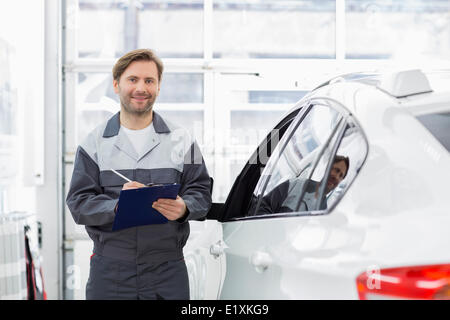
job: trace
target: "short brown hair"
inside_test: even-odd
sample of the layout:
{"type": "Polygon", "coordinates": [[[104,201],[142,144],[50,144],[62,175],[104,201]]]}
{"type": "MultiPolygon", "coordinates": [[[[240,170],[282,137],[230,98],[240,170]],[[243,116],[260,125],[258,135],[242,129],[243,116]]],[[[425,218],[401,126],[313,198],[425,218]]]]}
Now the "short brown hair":
{"type": "Polygon", "coordinates": [[[161,81],[162,74],[164,69],[163,64],[160,58],[156,56],[156,55],[152,50],[148,49],[137,49],[129,52],[124,55],[117,61],[112,70],[114,80],[119,81],[120,77],[132,62],[137,61],[152,61],[156,64],[158,71],[158,80],[161,81]]]}

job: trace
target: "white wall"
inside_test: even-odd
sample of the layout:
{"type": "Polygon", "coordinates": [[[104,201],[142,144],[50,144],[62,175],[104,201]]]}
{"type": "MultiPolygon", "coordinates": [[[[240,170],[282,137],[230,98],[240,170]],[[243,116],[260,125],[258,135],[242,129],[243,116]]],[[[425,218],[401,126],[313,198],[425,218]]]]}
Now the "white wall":
{"type": "MultiPolygon", "coordinates": [[[[44,158],[42,154],[43,140],[44,72],[44,0],[27,0],[10,2],[0,1],[0,39],[6,42],[11,51],[9,70],[0,70],[0,72],[10,73],[13,90],[17,90],[17,99],[12,108],[17,118],[18,156],[13,163],[9,164],[17,167],[17,180],[13,184],[20,187],[31,187],[44,182],[43,167],[44,158]],[[23,10],[24,6],[28,10],[23,10]]],[[[11,210],[29,210],[34,207],[33,202],[21,203],[16,203],[14,199],[9,199],[11,210]]]]}
{"type": "Polygon", "coordinates": [[[45,0],[45,78],[44,99],[45,103],[44,118],[45,127],[44,136],[45,144],[44,148],[45,166],[44,170],[45,184],[36,188],[36,209],[38,220],[42,222],[43,234],[43,247],[41,251],[43,258],[43,269],[45,285],[48,299],[53,300],[62,298],[62,290],[60,281],[61,271],[61,220],[60,216],[61,198],[59,182],[61,162],[60,152],[61,144],[59,137],[60,125],[60,115],[59,111],[60,101],[60,77],[59,26],[59,8],[61,1],[57,0],[45,0]]]}
{"type": "Polygon", "coordinates": [[[21,211],[36,213],[36,219],[42,222],[43,232],[43,247],[41,251],[45,290],[49,299],[60,299],[59,278],[60,242],[59,212],[60,202],[58,178],[58,152],[60,145],[58,138],[58,108],[60,104],[58,100],[58,75],[59,71],[58,58],[59,33],[57,24],[59,0],[23,0],[19,1],[0,1],[0,37],[14,49],[14,59],[11,63],[12,76],[17,93],[17,130],[20,154],[13,165],[19,167],[16,180],[7,186],[6,196],[3,200],[8,202],[4,208],[6,212],[21,211]]]}

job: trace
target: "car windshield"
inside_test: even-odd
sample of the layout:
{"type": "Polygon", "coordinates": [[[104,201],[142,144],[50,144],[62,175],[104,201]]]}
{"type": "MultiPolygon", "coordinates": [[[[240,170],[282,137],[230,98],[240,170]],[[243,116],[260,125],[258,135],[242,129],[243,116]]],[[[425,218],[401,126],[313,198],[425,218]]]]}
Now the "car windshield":
{"type": "Polygon", "coordinates": [[[443,113],[429,114],[417,116],[417,118],[435,137],[450,153],[450,112],[448,113],[443,113]]]}

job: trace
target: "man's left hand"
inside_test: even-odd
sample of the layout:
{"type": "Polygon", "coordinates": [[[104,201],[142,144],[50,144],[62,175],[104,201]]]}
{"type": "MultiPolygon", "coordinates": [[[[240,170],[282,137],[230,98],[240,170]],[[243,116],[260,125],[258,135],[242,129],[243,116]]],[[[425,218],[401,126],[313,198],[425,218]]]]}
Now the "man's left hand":
{"type": "Polygon", "coordinates": [[[174,200],[170,199],[159,199],[153,203],[152,207],[158,211],[163,215],[169,220],[173,221],[178,219],[182,217],[186,212],[186,204],[180,196],[176,196],[178,197],[174,200]]]}

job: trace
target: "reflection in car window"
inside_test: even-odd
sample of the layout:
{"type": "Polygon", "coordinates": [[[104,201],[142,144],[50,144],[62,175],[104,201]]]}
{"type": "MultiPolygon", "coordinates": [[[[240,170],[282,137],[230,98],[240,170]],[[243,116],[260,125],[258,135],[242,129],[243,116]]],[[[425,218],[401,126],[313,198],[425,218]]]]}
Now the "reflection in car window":
{"type": "Polygon", "coordinates": [[[346,125],[345,131],[342,137],[337,129],[330,142],[323,147],[314,161],[310,161],[309,168],[312,168],[312,174],[302,175],[283,181],[274,188],[260,197],[259,205],[256,209],[256,215],[265,214],[289,212],[316,211],[321,211],[331,209],[343,195],[351,182],[357,174],[363,163],[367,154],[367,146],[364,138],[361,132],[355,124],[350,120],[346,125]],[[336,153],[334,154],[337,144],[337,139],[341,139],[336,153]]]}
{"type": "MultiPolygon", "coordinates": [[[[289,179],[283,182],[264,195],[261,199],[260,205],[257,209],[257,214],[264,214],[290,212],[325,210],[327,205],[323,190],[327,185],[324,184],[324,178],[327,171],[327,165],[331,156],[333,146],[335,146],[339,135],[337,130],[332,132],[334,133],[330,142],[323,143],[322,148],[318,149],[315,156],[310,158],[308,166],[300,175],[289,179]]],[[[346,166],[340,162],[336,162],[336,166],[335,170],[340,170],[340,174],[346,174],[346,166]]]]}
{"type": "Polygon", "coordinates": [[[337,156],[331,163],[330,158],[332,157],[333,149],[336,144],[340,134],[336,131],[331,142],[325,148],[314,166],[313,172],[310,177],[296,178],[289,180],[289,188],[284,202],[290,205],[288,212],[327,210],[327,205],[326,196],[333,191],[340,182],[346,176],[348,167],[348,157],[337,156]],[[328,179],[324,179],[327,175],[328,179]]]}
{"type": "Polygon", "coordinates": [[[335,206],[337,202],[343,195],[350,184],[356,176],[365,160],[368,151],[366,142],[364,137],[358,126],[353,123],[353,121],[349,121],[345,132],[337,150],[336,155],[332,163],[336,165],[337,159],[341,159],[343,158],[348,159],[346,175],[341,179],[335,176],[337,172],[333,172],[333,168],[330,166],[328,178],[327,180],[328,184],[327,188],[332,188],[328,193],[325,187],[326,207],[330,209],[335,206]]]}
{"type": "MultiPolygon", "coordinates": [[[[308,190],[312,187],[314,183],[308,185],[300,183],[295,187],[289,183],[294,179],[305,182],[309,180],[312,172],[324,150],[324,146],[328,144],[338,124],[342,117],[337,111],[327,106],[321,105],[314,105],[292,134],[285,135],[278,145],[274,152],[274,155],[281,155],[271,157],[255,189],[249,214],[263,214],[294,211],[301,199],[298,190],[308,190]],[[287,194],[292,190],[291,197],[283,197],[282,194],[287,194]],[[270,207],[268,197],[273,200],[271,204],[275,205],[270,207]],[[285,145],[284,150],[280,149],[285,145]],[[287,144],[283,141],[287,139],[287,144]]],[[[309,208],[303,207],[303,210],[309,210],[309,208]]]]}
{"type": "Polygon", "coordinates": [[[417,118],[435,137],[450,153],[450,113],[439,113],[437,114],[429,114],[417,116],[417,118]]]}

